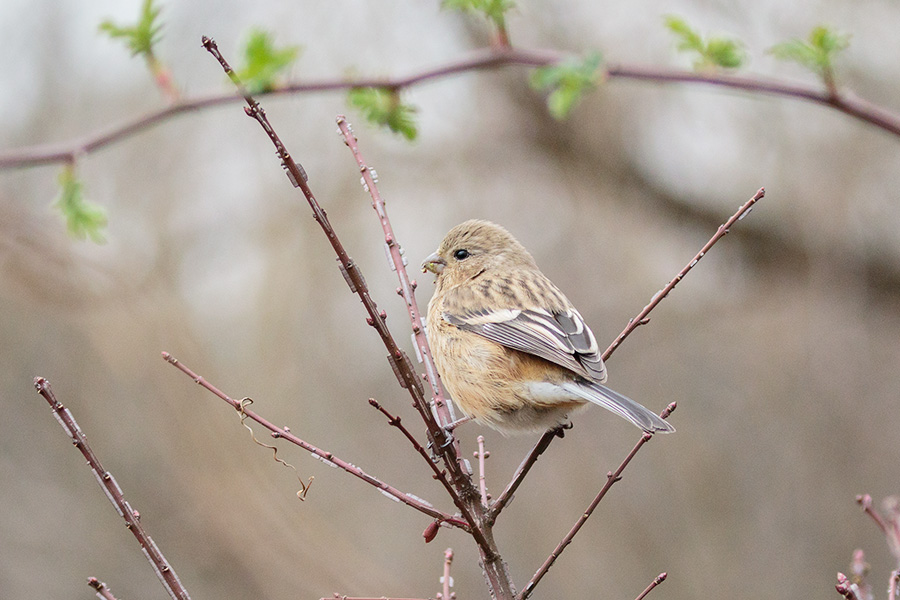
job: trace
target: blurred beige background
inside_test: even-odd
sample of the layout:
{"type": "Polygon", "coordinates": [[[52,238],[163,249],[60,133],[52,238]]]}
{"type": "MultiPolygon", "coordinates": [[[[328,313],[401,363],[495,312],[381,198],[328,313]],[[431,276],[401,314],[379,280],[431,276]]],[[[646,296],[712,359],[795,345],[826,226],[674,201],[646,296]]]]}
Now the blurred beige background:
{"type": "MultiPolygon", "coordinates": [[[[768,196],[695,270],[610,360],[611,386],[657,410],[677,399],[676,433],[647,445],[540,587],[536,598],[633,597],[662,570],[671,574],[654,598],[829,598],[855,547],[866,549],[880,591],[893,565],[882,538],[853,502],[856,493],[898,494],[900,347],[900,139],[809,103],[697,87],[613,81],[588,97],[568,122],[554,123],[521,68],[457,76],[412,89],[406,98],[420,108],[421,139],[411,144],[367,127],[339,93],[267,99],[264,106],[366,277],[396,336],[410,349],[405,316],[384,258],[381,235],[350,154],[335,134],[334,115],[348,112],[368,162],[377,168],[394,226],[413,267],[434,248],[446,230],[468,217],[494,219],[516,233],[607,344],[755,189],[765,185],[768,196]]],[[[0,586],[5,597],[90,598],[85,577],[99,576],[122,598],[165,598],[136,544],[31,385],[35,374],[49,378],[195,598],[320,598],[336,591],[351,595],[433,597],[445,547],[458,552],[453,573],[460,600],[487,597],[470,539],[445,529],[430,546],[421,542],[428,519],[290,447],[283,452],[304,477],[317,477],[305,503],[296,501],[296,479],[251,442],[232,411],[158,358],[165,349],[235,397],[252,396],[260,413],[400,488],[452,509],[423,463],[365,402],[372,396],[413,423],[414,415],[356,298],[349,294],[326,242],[256,124],[233,105],[176,118],[80,161],[87,197],[109,209],[108,244],[73,242],[51,208],[58,166],[0,172],[0,586]]],[[[900,111],[900,6],[895,2],[615,2],[522,0],[510,20],[512,41],[523,46],[603,51],[608,62],[688,66],[662,25],[663,14],[679,13],[705,32],[728,32],[747,42],[751,72],[810,82],[813,76],[765,55],[766,47],[829,22],[854,36],[839,66],[841,82],[875,103],[900,111]]],[[[483,24],[427,2],[163,2],[164,36],[158,52],[187,96],[229,90],[221,71],[200,47],[200,35],[211,35],[232,59],[251,25],[274,31],[278,42],[304,45],[293,78],[341,77],[346,72],[398,76],[453,60],[486,42],[483,24]]],[[[0,139],[3,150],[75,139],[162,106],[162,101],[142,63],[96,32],[101,19],[132,20],[140,2],[6,0],[0,7],[0,139]]],[[[495,533],[518,585],[523,586],[639,436],[628,424],[597,408],[581,414],[565,440],[553,444],[503,516],[495,533]]],[[[490,447],[489,487],[497,494],[534,439],[506,439],[471,424],[458,431],[469,456],[482,432],[490,447]]],[[[429,278],[418,275],[423,306],[432,291],[429,278]]]]}

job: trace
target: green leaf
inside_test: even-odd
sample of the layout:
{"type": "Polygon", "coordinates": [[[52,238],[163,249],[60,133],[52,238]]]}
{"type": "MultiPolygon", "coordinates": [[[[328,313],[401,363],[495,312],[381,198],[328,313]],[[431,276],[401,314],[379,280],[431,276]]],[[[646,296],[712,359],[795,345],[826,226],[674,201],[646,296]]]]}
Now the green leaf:
{"type": "Polygon", "coordinates": [[[254,93],[269,91],[277,88],[280,76],[295,62],[301,50],[300,46],[287,46],[280,48],[276,47],[271,34],[259,28],[255,28],[251,31],[243,52],[245,62],[243,66],[236,70],[236,73],[249,92],[254,93]]]}
{"type": "Polygon", "coordinates": [[[443,0],[443,7],[449,9],[482,14],[497,24],[501,24],[505,19],[506,13],[515,6],[514,0],[443,0]]]}
{"type": "Polygon", "coordinates": [[[719,36],[705,39],[682,18],[674,15],[667,15],[664,19],[665,25],[676,37],[678,41],[676,48],[680,51],[698,54],[693,66],[695,70],[705,70],[717,68],[735,69],[743,65],[746,59],[746,53],[741,42],[727,37],[719,36]]]}
{"type": "Polygon", "coordinates": [[[599,52],[595,52],[582,59],[569,59],[558,64],[535,69],[531,77],[531,84],[533,88],[544,91],[550,90],[547,99],[548,110],[554,118],[561,120],[566,118],[571,111],[580,101],[585,91],[593,90],[602,79],[603,71],[601,67],[602,57],[599,52]]]}
{"type": "Polygon", "coordinates": [[[410,141],[417,137],[417,129],[413,115],[418,111],[415,107],[402,103],[398,91],[389,88],[352,88],[348,95],[348,103],[352,106],[358,108],[369,122],[379,126],[387,126],[390,130],[403,136],[410,141]]]}
{"type": "Polygon", "coordinates": [[[850,35],[833,30],[825,26],[817,26],[810,33],[806,41],[795,38],[771,47],[767,52],[780,60],[797,63],[823,78],[828,85],[833,84],[833,77],[834,59],[839,53],[849,47],[850,35]]]}
{"type": "Polygon", "coordinates": [[[108,223],[106,212],[102,207],[86,200],[83,195],[83,185],[76,177],[74,169],[71,165],[65,167],[58,177],[60,192],[53,205],[65,217],[69,234],[83,241],[87,236],[96,244],[105,243],[104,230],[108,223]]]}
{"type": "Polygon", "coordinates": [[[133,56],[142,55],[149,57],[153,55],[153,46],[159,41],[162,25],[157,20],[162,8],[154,6],[154,0],[145,0],[138,21],[133,25],[118,25],[109,20],[102,22],[99,27],[100,31],[106,33],[111,39],[123,39],[133,56]]]}

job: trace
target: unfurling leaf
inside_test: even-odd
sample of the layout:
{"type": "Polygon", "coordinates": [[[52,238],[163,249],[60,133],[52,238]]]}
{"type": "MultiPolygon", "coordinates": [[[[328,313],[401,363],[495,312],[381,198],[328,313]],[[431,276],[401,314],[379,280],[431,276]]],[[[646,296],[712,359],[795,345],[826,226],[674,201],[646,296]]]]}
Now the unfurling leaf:
{"type": "Polygon", "coordinates": [[[54,203],[54,207],[65,217],[68,231],[72,236],[82,240],[88,237],[94,242],[99,244],[105,242],[103,231],[107,224],[107,218],[106,211],[100,206],[86,200],[83,195],[83,185],[77,178],[73,167],[69,165],[63,169],[58,178],[60,192],[54,203]]]}
{"type": "Polygon", "coordinates": [[[806,40],[795,38],[771,47],[768,52],[778,59],[784,61],[795,62],[820,76],[828,87],[834,87],[834,60],[837,55],[848,47],[850,42],[850,35],[836,31],[826,26],[817,26],[810,33],[806,40]]]}
{"type": "Polygon", "coordinates": [[[251,31],[243,52],[244,56],[244,65],[235,71],[237,75],[251,94],[271,91],[277,88],[279,83],[279,77],[295,62],[301,50],[299,46],[287,46],[280,48],[275,46],[272,35],[262,29],[256,28],[251,31]]]}
{"type": "Polygon", "coordinates": [[[665,25],[678,39],[677,50],[685,52],[696,53],[697,57],[694,62],[694,69],[699,71],[717,68],[736,69],[743,65],[746,59],[746,54],[742,42],[726,37],[718,36],[705,39],[682,18],[674,15],[667,15],[665,19],[665,25]]]}
{"type": "Polygon", "coordinates": [[[142,55],[148,58],[153,56],[153,46],[159,41],[162,24],[158,23],[158,18],[161,11],[160,7],[154,6],[154,0],[145,0],[138,21],[132,25],[118,25],[109,20],[103,21],[98,28],[112,39],[122,39],[131,51],[133,56],[142,55]]]}
{"type": "Polygon", "coordinates": [[[580,101],[584,92],[595,88],[602,78],[603,72],[601,68],[602,58],[599,52],[595,52],[582,59],[571,59],[555,65],[537,68],[532,74],[531,81],[532,87],[539,90],[550,90],[547,99],[548,109],[553,117],[560,120],[565,119],[571,111],[580,101]]]}
{"type": "Polygon", "coordinates": [[[414,118],[414,114],[418,111],[415,107],[402,103],[398,90],[368,87],[351,89],[348,95],[348,101],[350,105],[361,110],[366,119],[375,125],[388,127],[392,131],[402,135],[409,140],[414,140],[418,133],[414,118]]]}

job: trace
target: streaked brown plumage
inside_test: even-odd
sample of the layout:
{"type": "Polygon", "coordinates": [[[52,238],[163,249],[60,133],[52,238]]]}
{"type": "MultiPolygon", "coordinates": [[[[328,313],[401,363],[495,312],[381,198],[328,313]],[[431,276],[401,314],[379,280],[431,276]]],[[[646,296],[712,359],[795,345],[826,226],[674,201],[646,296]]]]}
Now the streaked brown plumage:
{"type": "Polygon", "coordinates": [[[454,227],[445,237],[437,251],[426,259],[422,268],[436,274],[436,289],[428,307],[427,334],[442,381],[464,414],[503,433],[542,431],[565,423],[569,414],[589,402],[601,405],[647,431],[672,432],[674,428],[650,410],[604,386],[607,375],[595,337],[568,299],[538,268],[530,253],[504,228],[486,221],[471,220],[454,227]]]}

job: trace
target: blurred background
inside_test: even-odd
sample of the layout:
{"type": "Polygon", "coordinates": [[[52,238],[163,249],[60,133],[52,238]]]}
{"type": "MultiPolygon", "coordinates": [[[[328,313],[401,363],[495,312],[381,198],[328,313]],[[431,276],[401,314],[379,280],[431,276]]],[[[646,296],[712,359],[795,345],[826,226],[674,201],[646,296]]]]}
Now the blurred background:
{"type": "MultiPolygon", "coordinates": [[[[412,355],[406,316],[384,257],[381,233],[351,155],[335,132],[334,115],[347,113],[368,163],[377,168],[396,232],[414,269],[450,227],[468,218],[489,218],[510,228],[583,314],[605,346],[747,198],[764,185],[767,196],[618,350],[609,362],[611,386],[656,410],[677,400],[676,433],[648,444],[538,589],[538,598],[634,597],[662,570],[670,575],[657,597],[834,597],[834,572],[846,569],[854,548],[865,548],[878,591],[895,565],[880,534],[854,503],[856,493],[898,494],[900,343],[900,138],[810,103],[695,86],[612,81],[587,96],[566,122],[554,122],[523,68],[443,78],[409,90],[404,98],[419,108],[420,137],[414,144],[367,126],[341,93],[266,98],[263,105],[359,265],[394,333],[412,355]]],[[[0,587],[8,597],[90,598],[85,578],[96,575],[123,598],[165,598],[137,545],[32,387],[33,376],[47,376],[195,598],[319,598],[333,594],[429,597],[438,592],[443,549],[456,550],[453,574],[459,599],[487,598],[473,543],[459,532],[444,529],[429,546],[421,541],[428,519],[291,447],[282,455],[315,481],[305,502],[296,500],[297,479],[252,442],[232,410],[159,359],[166,349],[233,397],[253,396],[256,411],[397,487],[453,510],[424,464],[365,401],[373,396],[412,425],[416,418],[308,208],[284,176],[267,138],[235,103],[169,120],[79,161],[86,197],[110,213],[106,245],[73,240],[52,208],[60,165],[0,171],[0,587]]],[[[745,41],[751,62],[745,71],[814,84],[814,75],[766,55],[765,49],[825,22],[853,35],[837,66],[841,84],[895,112],[900,111],[900,7],[896,2],[656,1],[645,3],[521,0],[508,21],[513,44],[577,52],[600,48],[607,62],[690,67],[661,21],[676,13],[705,33],[729,33],[745,41]]],[[[231,91],[220,69],[200,45],[200,35],[211,35],[234,63],[252,25],[272,31],[277,43],[303,45],[291,79],[341,78],[349,73],[400,76],[455,60],[488,43],[486,23],[427,2],[228,0],[216,3],[162,2],[163,38],[157,50],[185,97],[231,91]]],[[[5,0],[0,9],[0,150],[77,140],[165,105],[142,61],[96,31],[102,19],[132,22],[140,1],[5,0]]],[[[574,428],[541,459],[494,532],[517,584],[523,586],[639,437],[634,427],[598,408],[578,414],[574,428]]],[[[488,487],[497,495],[536,438],[508,438],[470,424],[457,431],[468,457],[480,432],[488,438],[488,487]]],[[[431,296],[431,278],[418,273],[420,306],[431,296]]]]}

